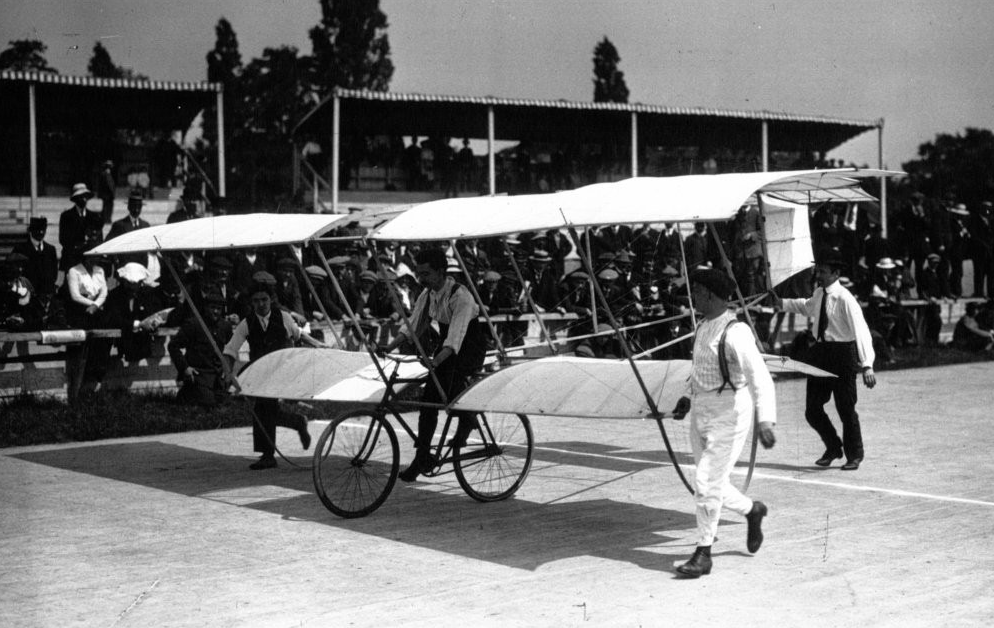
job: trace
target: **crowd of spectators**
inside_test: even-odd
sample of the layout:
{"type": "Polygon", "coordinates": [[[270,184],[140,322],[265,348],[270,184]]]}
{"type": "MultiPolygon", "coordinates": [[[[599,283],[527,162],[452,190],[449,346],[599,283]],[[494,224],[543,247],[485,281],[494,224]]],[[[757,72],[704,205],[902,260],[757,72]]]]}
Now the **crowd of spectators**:
{"type": "MultiPolygon", "coordinates": [[[[759,214],[755,207],[743,206],[733,221],[708,225],[700,222],[684,234],[675,225],[609,226],[582,233],[581,246],[590,253],[596,277],[610,306],[606,309],[591,293],[591,283],[567,235],[559,230],[458,242],[459,251],[447,250],[456,281],[470,283],[454,260],[461,258],[488,314],[503,315],[497,327],[503,345],[522,346],[529,324],[514,317],[530,312],[562,315],[566,336],[579,338],[568,347],[581,355],[620,357],[620,346],[611,338],[587,338],[612,317],[625,326],[661,321],[629,332],[635,349],[660,359],[687,357],[691,327],[684,268],[723,267],[725,251],[744,297],[762,296],[768,288],[759,214]]],[[[86,207],[92,195],[83,183],[73,187],[71,207],[60,218],[61,255],[46,241],[47,221],[33,217],[26,238],[3,263],[0,326],[9,332],[48,329],[118,329],[120,339],[87,342],[88,370],[97,378],[114,344],[124,360],[137,361],[156,352],[155,330],[161,326],[183,329],[193,314],[177,283],[156,256],[143,254],[111,260],[82,255],[105,238],[102,212],[86,207]]],[[[990,202],[970,209],[948,197],[932,203],[916,193],[903,208],[889,240],[861,205],[829,203],[815,209],[810,219],[815,248],[836,248],[850,261],[844,281],[866,305],[866,317],[883,349],[921,341],[920,328],[906,306],[916,297],[927,302],[923,339],[937,341],[941,322],[933,323],[938,302],[962,296],[962,261],[974,261],[973,296],[991,295],[992,234],[990,202]]],[[[296,247],[268,247],[215,254],[194,251],[170,254],[169,261],[198,309],[220,305],[217,319],[233,325],[251,312],[249,289],[263,275],[274,283],[275,302],[302,326],[319,336],[330,322],[341,322],[346,343],[356,349],[359,330],[381,343],[414,303],[421,288],[415,278],[414,255],[423,244],[376,243],[357,240],[323,243],[325,257],[342,290],[339,295],[315,251],[296,247]],[[346,313],[350,307],[362,322],[357,330],[346,313]],[[398,291],[391,291],[385,278],[393,279],[398,291]]],[[[953,341],[967,348],[990,349],[974,337],[992,333],[992,308],[987,304],[972,309],[953,341]]],[[[129,215],[111,225],[107,238],[149,226],[141,217],[141,194],[129,198],[129,215]]],[[[194,189],[187,190],[169,222],[202,216],[207,210],[194,189]]],[[[342,228],[339,235],[360,235],[362,230],[354,223],[342,228]]],[[[768,319],[760,318],[760,339],[766,341],[768,319]]]]}

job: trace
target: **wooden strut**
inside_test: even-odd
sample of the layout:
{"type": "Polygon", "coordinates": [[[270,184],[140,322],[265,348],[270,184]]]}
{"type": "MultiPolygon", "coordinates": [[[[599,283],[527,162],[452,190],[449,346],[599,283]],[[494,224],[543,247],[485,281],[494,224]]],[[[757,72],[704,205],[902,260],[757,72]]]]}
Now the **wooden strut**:
{"type": "MultiPolygon", "coordinates": [[[[651,395],[635,363],[632,352],[611,311],[610,306],[598,282],[592,282],[597,298],[605,308],[609,323],[614,330],[633,372],[650,408],[651,415],[659,428],[668,453],[681,480],[691,494],[696,493],[684,475],[676,457],[662,421],[663,416],[659,411],[658,407],[651,395]]],[[[588,255],[583,252],[576,229],[567,223],[568,231],[576,246],[582,262],[590,276],[594,277],[593,265],[588,255]]]]}

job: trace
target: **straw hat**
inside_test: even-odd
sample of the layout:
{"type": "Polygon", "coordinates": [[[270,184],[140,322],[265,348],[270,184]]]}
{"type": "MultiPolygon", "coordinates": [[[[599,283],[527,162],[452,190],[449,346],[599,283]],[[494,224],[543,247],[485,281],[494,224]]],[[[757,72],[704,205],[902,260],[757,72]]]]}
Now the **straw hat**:
{"type": "Polygon", "coordinates": [[[883,257],[877,262],[876,267],[882,270],[890,270],[896,268],[896,266],[891,258],[887,257],[883,257]]]}

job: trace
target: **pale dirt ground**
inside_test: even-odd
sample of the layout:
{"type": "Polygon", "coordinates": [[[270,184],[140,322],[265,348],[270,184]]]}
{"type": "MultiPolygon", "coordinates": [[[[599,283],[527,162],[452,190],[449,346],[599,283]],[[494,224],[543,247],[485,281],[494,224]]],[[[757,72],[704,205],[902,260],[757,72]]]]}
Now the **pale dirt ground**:
{"type": "MultiPolygon", "coordinates": [[[[0,626],[281,626],[803,626],[994,626],[994,463],[991,459],[994,362],[882,374],[875,390],[859,389],[867,459],[857,473],[813,467],[822,449],[803,419],[803,380],[778,383],[780,421],[777,448],[762,452],[750,493],[769,504],[765,545],[756,556],[746,553],[743,520],[731,514],[720,527],[713,573],[696,581],[675,579],[674,568],[693,551],[693,503],[668,462],[655,424],[637,421],[534,419],[536,454],[532,473],[513,500],[483,505],[465,497],[452,476],[396,488],[384,506],[366,519],[342,520],[325,510],[313,493],[310,473],[282,463],[276,471],[254,473],[245,468],[251,458],[249,428],[0,451],[0,626]]],[[[293,433],[280,431],[280,443],[296,461],[307,464],[293,433]]],[[[410,440],[401,436],[403,462],[411,456],[410,440]]]]}

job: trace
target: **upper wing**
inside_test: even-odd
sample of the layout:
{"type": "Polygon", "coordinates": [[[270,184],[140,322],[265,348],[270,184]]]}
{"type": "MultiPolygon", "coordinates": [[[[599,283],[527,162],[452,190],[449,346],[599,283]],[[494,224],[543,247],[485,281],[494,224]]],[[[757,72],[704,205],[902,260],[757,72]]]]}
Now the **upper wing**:
{"type": "MultiPolygon", "coordinates": [[[[546,358],[518,364],[488,376],[462,394],[451,407],[457,410],[492,411],[538,415],[603,418],[643,418],[651,416],[651,410],[628,361],[593,359],[564,356],[546,358]]],[[[639,371],[659,410],[668,413],[685,393],[691,368],[690,360],[642,361],[637,363],[639,371]]]]}
{"type": "Polygon", "coordinates": [[[139,229],[108,240],[85,254],[90,255],[118,255],[160,250],[165,251],[211,250],[242,248],[304,242],[328,231],[337,225],[351,219],[346,215],[296,214],[274,214],[261,213],[253,214],[208,217],[139,229]]]}
{"type": "Polygon", "coordinates": [[[858,178],[896,175],[900,173],[877,170],[860,170],[850,169],[696,175],[669,177],[636,177],[612,183],[593,184],[575,190],[551,194],[445,199],[414,206],[378,229],[371,237],[381,240],[442,240],[489,237],[527,231],[539,231],[570,226],[580,227],[610,224],[634,224],[668,222],[716,221],[731,219],[753,193],[798,192],[851,188],[858,186],[858,178]]]}

